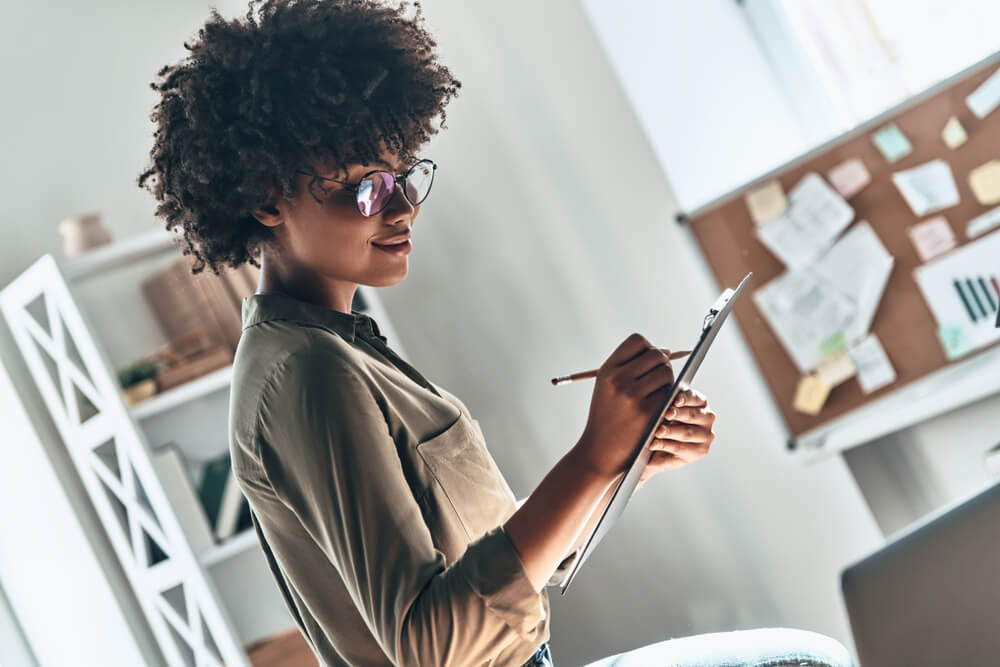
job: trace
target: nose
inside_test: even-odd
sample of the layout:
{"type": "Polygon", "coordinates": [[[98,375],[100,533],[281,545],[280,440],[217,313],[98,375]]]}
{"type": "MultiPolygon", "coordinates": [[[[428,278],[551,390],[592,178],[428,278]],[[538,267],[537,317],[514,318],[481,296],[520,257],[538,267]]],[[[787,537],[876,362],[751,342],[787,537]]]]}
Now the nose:
{"type": "Polygon", "coordinates": [[[405,196],[403,190],[401,183],[395,183],[393,192],[389,200],[381,214],[387,219],[397,218],[403,216],[412,216],[417,208],[413,206],[405,196]]]}

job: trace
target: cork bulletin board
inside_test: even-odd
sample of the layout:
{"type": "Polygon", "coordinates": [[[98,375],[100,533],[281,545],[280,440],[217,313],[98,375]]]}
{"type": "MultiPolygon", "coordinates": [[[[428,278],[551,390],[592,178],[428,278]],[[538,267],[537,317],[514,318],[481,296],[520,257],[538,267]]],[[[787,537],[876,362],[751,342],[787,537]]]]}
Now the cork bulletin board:
{"type": "Polygon", "coordinates": [[[870,330],[879,338],[895,370],[896,381],[872,393],[865,395],[857,382],[845,382],[832,389],[821,412],[815,416],[796,411],[792,405],[801,373],[751,298],[740,299],[733,314],[786,425],[792,440],[857,408],[912,383],[950,364],[938,337],[936,321],[912,274],[922,262],[907,231],[913,224],[942,214],[948,219],[959,247],[976,240],[967,238],[966,223],[994,207],[979,204],[968,183],[969,171],[1000,156],[1000,108],[980,120],[966,104],[966,97],[999,68],[1000,54],[996,54],[878,117],[681,218],[688,225],[718,285],[733,286],[750,270],[754,274],[746,291],[753,292],[784,272],[787,268],[759,240],[744,197],[747,192],[775,178],[788,193],[806,173],[815,172],[825,178],[830,169],[850,158],[860,158],[871,175],[871,183],[847,200],[856,212],[849,231],[860,220],[867,220],[895,262],[870,330]],[[949,163],[961,198],[957,205],[917,218],[893,182],[892,174],[940,158],[949,163]],[[892,121],[912,143],[912,152],[891,164],[872,141],[872,134],[892,121]],[[952,150],[945,144],[940,133],[951,116],[956,116],[968,134],[968,141],[952,150]]]}

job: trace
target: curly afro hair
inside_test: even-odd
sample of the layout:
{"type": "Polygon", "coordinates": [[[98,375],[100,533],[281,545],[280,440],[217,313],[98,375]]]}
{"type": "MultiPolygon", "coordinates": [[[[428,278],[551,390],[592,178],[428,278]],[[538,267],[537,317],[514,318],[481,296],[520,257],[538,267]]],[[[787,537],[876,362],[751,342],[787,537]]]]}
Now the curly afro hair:
{"type": "Polygon", "coordinates": [[[250,212],[273,202],[266,200],[271,187],[283,198],[295,199],[295,170],[306,169],[315,176],[309,187],[318,182],[313,163],[339,171],[351,163],[374,164],[380,160],[383,147],[407,164],[416,160],[415,152],[438,131],[431,123],[440,113],[442,129],[447,127],[444,107],[462,85],[447,68],[435,61],[435,41],[423,27],[420,2],[412,19],[406,18],[407,1],[394,8],[372,0],[265,0],[253,15],[259,0],[250,0],[246,21],[223,19],[214,7],[194,44],[183,43],[191,53],[177,64],[164,66],[150,87],[163,93],[149,117],[157,124],[149,168],[138,176],[138,186],[149,190],[159,202],[155,215],[166,220],[168,231],[182,227],[184,255],[194,254],[193,273],[199,273],[208,265],[218,274],[223,267],[257,263],[260,248],[274,239],[270,228],[259,223],[250,212]],[[155,176],[151,190],[145,183],[155,176]]]}

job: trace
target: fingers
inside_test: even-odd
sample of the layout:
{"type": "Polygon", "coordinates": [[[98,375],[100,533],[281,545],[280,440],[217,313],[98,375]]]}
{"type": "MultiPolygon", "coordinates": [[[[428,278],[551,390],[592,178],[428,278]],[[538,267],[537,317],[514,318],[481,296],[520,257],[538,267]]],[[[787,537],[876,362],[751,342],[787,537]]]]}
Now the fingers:
{"type": "Polygon", "coordinates": [[[640,334],[636,332],[628,336],[612,353],[605,362],[605,366],[611,368],[625,364],[640,354],[644,352],[652,346],[648,340],[640,334]]]}
{"type": "Polygon", "coordinates": [[[665,414],[665,423],[670,421],[703,426],[710,426],[715,423],[716,415],[707,405],[703,407],[671,407],[665,414]]]}
{"type": "Polygon", "coordinates": [[[651,395],[658,394],[654,401],[662,407],[663,401],[667,398],[667,394],[674,381],[674,375],[668,360],[665,365],[661,363],[647,373],[639,379],[634,382],[634,387],[637,395],[648,399],[651,395]]]}
{"type": "Polygon", "coordinates": [[[640,380],[650,372],[664,367],[672,369],[669,357],[669,351],[665,352],[656,348],[650,348],[629,363],[629,373],[635,380],[640,380]]]}
{"type": "Polygon", "coordinates": [[[695,389],[687,388],[678,393],[672,407],[687,406],[691,406],[698,407],[707,406],[708,402],[706,397],[695,389]]]}
{"type": "Polygon", "coordinates": [[[704,426],[674,422],[661,423],[657,428],[654,434],[654,444],[656,439],[671,440],[688,443],[696,443],[704,441],[711,442],[715,436],[714,432],[710,426],[704,426]]]}
{"type": "Polygon", "coordinates": [[[698,460],[706,456],[709,451],[711,443],[710,439],[692,443],[670,439],[654,439],[650,445],[653,454],[669,454],[674,458],[685,463],[690,463],[698,460]]]}

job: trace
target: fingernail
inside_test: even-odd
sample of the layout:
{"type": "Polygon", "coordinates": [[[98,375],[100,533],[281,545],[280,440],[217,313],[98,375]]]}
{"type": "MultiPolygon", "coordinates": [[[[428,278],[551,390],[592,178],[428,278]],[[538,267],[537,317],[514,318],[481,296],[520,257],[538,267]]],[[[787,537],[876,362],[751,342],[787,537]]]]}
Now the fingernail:
{"type": "Polygon", "coordinates": [[[667,413],[666,417],[669,419],[675,417],[677,413],[677,412],[676,408],[670,408],[667,413]]]}

